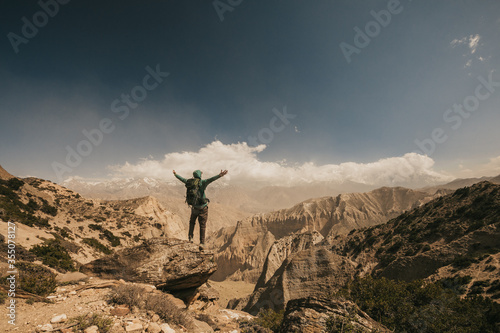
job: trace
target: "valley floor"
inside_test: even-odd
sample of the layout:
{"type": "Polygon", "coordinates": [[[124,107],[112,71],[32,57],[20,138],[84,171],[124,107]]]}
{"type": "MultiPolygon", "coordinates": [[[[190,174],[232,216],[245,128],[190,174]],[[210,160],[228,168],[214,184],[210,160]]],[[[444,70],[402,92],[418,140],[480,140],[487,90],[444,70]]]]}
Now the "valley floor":
{"type": "Polygon", "coordinates": [[[243,298],[251,294],[254,290],[255,284],[250,283],[243,281],[230,281],[228,280],[220,282],[213,281],[209,280],[209,285],[218,291],[220,295],[219,301],[218,301],[221,307],[226,307],[229,300],[236,298],[243,298]]]}

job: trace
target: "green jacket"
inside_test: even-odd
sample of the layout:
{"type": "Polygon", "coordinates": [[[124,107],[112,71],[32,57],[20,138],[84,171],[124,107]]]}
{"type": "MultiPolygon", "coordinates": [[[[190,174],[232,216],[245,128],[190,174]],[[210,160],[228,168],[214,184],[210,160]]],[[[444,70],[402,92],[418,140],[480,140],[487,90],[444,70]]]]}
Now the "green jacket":
{"type": "MultiPolygon", "coordinates": [[[[193,177],[195,178],[199,178],[200,180],[200,187],[199,189],[201,196],[204,200],[205,204],[201,205],[197,205],[193,206],[193,208],[200,209],[205,207],[208,205],[208,201],[205,195],[205,190],[208,185],[214,181],[222,177],[218,175],[217,175],[208,179],[203,180],[202,178],[201,180],[201,170],[197,170],[193,172],[193,177]]],[[[181,181],[182,181],[185,185],[187,181],[188,180],[175,173],[175,177],[181,181]]]]}

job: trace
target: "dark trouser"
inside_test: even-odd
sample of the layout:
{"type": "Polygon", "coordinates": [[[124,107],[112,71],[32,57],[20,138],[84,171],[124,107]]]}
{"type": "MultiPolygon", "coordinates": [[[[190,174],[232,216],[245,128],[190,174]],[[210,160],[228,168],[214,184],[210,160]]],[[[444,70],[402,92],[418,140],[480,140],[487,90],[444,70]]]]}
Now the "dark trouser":
{"type": "Polygon", "coordinates": [[[197,218],[200,226],[200,244],[204,244],[205,240],[206,223],[208,218],[208,206],[204,206],[206,207],[200,209],[194,208],[192,208],[189,226],[189,232],[188,236],[190,240],[192,240],[194,232],[195,224],[196,224],[196,220],[197,218]]]}

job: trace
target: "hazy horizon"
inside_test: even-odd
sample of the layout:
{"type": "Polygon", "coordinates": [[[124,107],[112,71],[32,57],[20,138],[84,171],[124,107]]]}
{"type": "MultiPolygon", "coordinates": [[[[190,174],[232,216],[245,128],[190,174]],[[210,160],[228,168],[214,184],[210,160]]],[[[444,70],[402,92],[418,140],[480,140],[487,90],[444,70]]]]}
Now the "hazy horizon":
{"type": "Polygon", "coordinates": [[[149,2],[123,1],[119,4],[44,0],[8,3],[1,13],[0,27],[4,37],[0,47],[0,165],[15,176],[33,176],[59,182],[72,177],[107,179],[115,177],[145,177],[169,179],[172,169],[189,176],[193,169],[203,169],[206,176],[228,168],[227,182],[289,186],[321,181],[352,182],[377,186],[426,185],[462,178],[500,175],[499,121],[500,89],[500,5],[499,1],[422,3],[413,1],[317,1],[311,4],[296,0],[286,2],[242,1],[149,2]]]}

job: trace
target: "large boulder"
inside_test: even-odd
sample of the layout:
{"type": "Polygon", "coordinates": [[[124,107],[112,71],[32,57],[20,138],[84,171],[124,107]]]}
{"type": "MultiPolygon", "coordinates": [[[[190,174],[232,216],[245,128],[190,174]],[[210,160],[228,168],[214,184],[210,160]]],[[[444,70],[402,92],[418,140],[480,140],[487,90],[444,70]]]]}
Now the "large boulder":
{"type": "Polygon", "coordinates": [[[115,253],[93,261],[81,267],[80,271],[86,274],[112,279],[122,279],[126,281],[146,283],[168,291],[178,291],[196,288],[204,284],[217,269],[213,254],[208,252],[200,252],[197,245],[186,241],[170,238],[151,238],[137,246],[124,249],[115,253]]]}

